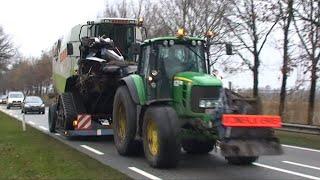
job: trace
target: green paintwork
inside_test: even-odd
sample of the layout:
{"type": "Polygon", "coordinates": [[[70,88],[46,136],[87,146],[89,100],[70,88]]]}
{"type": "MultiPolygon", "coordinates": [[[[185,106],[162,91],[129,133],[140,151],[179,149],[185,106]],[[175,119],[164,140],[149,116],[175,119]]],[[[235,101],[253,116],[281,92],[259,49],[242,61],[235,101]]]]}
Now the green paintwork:
{"type": "Polygon", "coordinates": [[[133,80],[137,91],[140,103],[140,105],[144,105],[146,102],[146,96],[144,82],[140,75],[132,74],[134,75],[130,75],[130,76],[133,80]]]}
{"type": "Polygon", "coordinates": [[[176,74],[175,78],[180,78],[178,77],[189,79],[191,82],[192,80],[192,85],[210,86],[222,86],[222,81],[218,79],[214,76],[209,75],[207,74],[196,72],[182,72],[177,74],[176,74]]]}
{"type": "Polygon", "coordinates": [[[59,93],[63,93],[65,89],[66,81],[67,78],[64,77],[56,73],[53,73],[54,85],[56,89],[58,92],[59,93]]]}
{"type": "Polygon", "coordinates": [[[174,76],[175,81],[182,81],[183,84],[173,86],[173,93],[174,107],[177,113],[180,117],[192,118],[196,118],[203,119],[205,122],[209,122],[212,118],[212,116],[204,113],[194,113],[191,109],[191,103],[190,105],[192,95],[191,92],[192,86],[210,86],[221,87],[222,89],[222,82],[214,76],[211,76],[207,74],[195,72],[182,72],[177,74],[176,74],[175,78],[174,76]],[[185,106],[183,105],[183,101],[186,101],[185,106]],[[184,85],[186,88],[185,90],[183,87],[184,85]],[[185,94],[185,99],[183,95],[183,94],[185,94]]]}

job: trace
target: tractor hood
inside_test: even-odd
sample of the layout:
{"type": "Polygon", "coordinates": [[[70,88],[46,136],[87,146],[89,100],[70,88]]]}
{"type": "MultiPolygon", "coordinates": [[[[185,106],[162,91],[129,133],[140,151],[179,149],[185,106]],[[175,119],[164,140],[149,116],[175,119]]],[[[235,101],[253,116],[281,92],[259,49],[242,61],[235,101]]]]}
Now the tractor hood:
{"type": "Polygon", "coordinates": [[[212,86],[222,86],[222,81],[214,76],[203,73],[195,72],[180,72],[182,73],[177,73],[174,78],[174,80],[179,80],[188,82],[192,83],[192,85],[212,86]]]}

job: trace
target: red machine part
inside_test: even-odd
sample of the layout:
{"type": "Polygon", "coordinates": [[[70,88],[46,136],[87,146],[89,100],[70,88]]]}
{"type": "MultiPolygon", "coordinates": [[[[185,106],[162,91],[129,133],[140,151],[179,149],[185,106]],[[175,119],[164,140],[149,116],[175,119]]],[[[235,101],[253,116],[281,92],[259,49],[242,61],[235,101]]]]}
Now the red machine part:
{"type": "Polygon", "coordinates": [[[222,118],[222,124],[227,127],[261,127],[280,128],[281,126],[281,118],[280,116],[262,115],[252,115],[232,114],[224,114],[222,118]]]}

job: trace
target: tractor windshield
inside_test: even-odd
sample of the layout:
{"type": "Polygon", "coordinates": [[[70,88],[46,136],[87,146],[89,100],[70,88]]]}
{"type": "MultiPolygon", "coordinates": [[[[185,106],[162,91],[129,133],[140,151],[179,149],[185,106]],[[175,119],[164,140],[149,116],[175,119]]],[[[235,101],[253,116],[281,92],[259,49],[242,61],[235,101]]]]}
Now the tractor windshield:
{"type": "Polygon", "coordinates": [[[101,36],[105,35],[105,36],[110,38],[114,41],[115,45],[120,51],[126,60],[133,60],[133,56],[129,51],[130,46],[134,43],[135,39],[134,38],[134,27],[133,25],[123,24],[114,24],[102,23],[104,24],[99,24],[96,29],[96,36],[101,36]]]}
{"type": "Polygon", "coordinates": [[[203,46],[197,45],[198,46],[193,46],[185,44],[174,44],[176,45],[169,46],[159,45],[159,52],[158,56],[160,61],[160,68],[162,68],[166,75],[168,79],[172,79],[175,74],[181,72],[189,71],[196,72],[200,72],[205,73],[206,71],[205,63],[204,50],[203,46]]]}

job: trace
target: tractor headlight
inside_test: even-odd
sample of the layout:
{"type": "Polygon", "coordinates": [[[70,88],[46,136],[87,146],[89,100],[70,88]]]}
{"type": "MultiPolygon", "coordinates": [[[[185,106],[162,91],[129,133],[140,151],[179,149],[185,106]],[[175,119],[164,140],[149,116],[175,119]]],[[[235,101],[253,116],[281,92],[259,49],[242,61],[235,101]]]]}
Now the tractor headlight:
{"type": "Polygon", "coordinates": [[[202,108],[212,108],[216,107],[217,103],[217,101],[213,99],[200,99],[199,103],[199,107],[202,108]]]}

